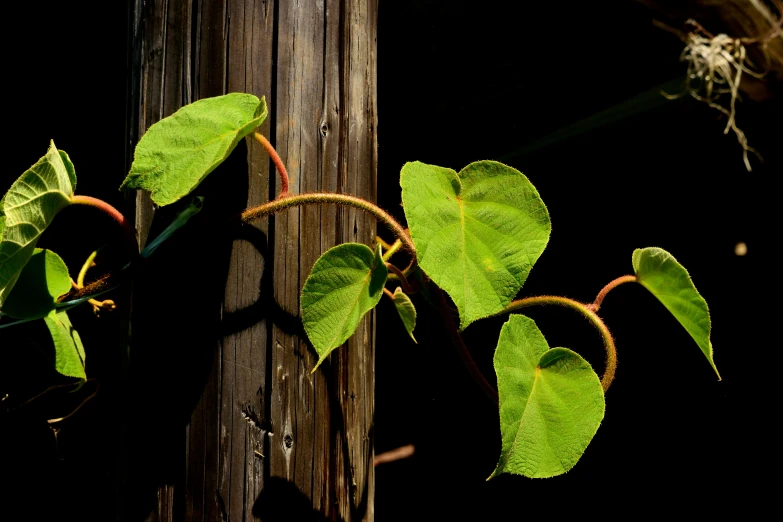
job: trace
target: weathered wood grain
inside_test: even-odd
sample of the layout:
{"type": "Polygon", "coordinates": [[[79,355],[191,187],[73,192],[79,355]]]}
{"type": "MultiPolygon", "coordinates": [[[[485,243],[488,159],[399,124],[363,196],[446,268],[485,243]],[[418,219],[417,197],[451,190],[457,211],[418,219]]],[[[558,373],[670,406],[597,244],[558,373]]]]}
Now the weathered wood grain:
{"type": "MultiPolygon", "coordinates": [[[[371,313],[361,324],[355,336],[315,373],[310,373],[317,359],[303,333],[299,316],[299,293],[314,262],[328,248],[343,241],[373,242],[375,221],[354,211],[332,207],[296,208],[231,233],[224,288],[213,304],[199,296],[199,307],[219,307],[219,328],[211,341],[207,327],[196,344],[212,346],[203,357],[205,373],[201,379],[172,375],[197,396],[185,419],[174,427],[176,454],[156,485],[157,504],[149,506],[148,520],[247,520],[316,512],[332,520],[373,520],[373,465],[374,319],[371,313]]],[[[246,92],[266,97],[270,116],[259,131],[269,136],[290,171],[292,192],[319,191],[345,192],[374,200],[376,195],[376,34],[377,0],[329,0],[280,2],[256,0],[137,0],[131,32],[136,54],[128,122],[131,143],[152,124],[191,101],[228,92],[246,92]]],[[[280,191],[267,155],[251,141],[234,151],[247,157],[212,175],[226,178],[218,191],[210,179],[206,203],[228,183],[244,207],[262,203],[280,191]]],[[[137,227],[142,245],[150,232],[155,211],[147,195],[139,193],[135,202],[137,227]]],[[[134,311],[132,351],[145,339],[151,339],[148,306],[134,311]]],[[[128,506],[144,501],[128,497],[128,506]]],[[[141,295],[134,303],[148,303],[141,295]]]]}

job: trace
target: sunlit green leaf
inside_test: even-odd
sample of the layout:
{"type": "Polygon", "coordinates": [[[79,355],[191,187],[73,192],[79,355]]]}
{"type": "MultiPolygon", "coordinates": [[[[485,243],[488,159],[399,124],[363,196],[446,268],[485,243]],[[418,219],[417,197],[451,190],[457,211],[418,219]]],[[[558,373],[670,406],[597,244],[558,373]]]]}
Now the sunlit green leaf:
{"type": "Polygon", "coordinates": [[[57,298],[68,292],[71,288],[71,279],[66,265],[59,255],[51,251],[36,248],[32,256],[21,272],[16,285],[9,295],[2,307],[2,312],[16,319],[29,319],[46,317],[55,308],[57,298]]]}
{"type": "Polygon", "coordinates": [[[17,280],[22,269],[33,254],[38,239],[57,213],[71,202],[75,180],[73,166],[67,156],[56,149],[53,141],[47,154],[15,181],[5,196],[2,203],[5,220],[0,243],[0,308],[2,308],[17,280]]]}
{"type": "Polygon", "coordinates": [[[55,368],[61,375],[86,379],[85,366],[85,353],[83,345],[78,333],[73,327],[65,311],[57,312],[53,311],[43,318],[52,337],[55,349],[55,368]]]}
{"type": "Polygon", "coordinates": [[[130,172],[122,184],[121,189],[142,189],[150,191],[153,202],[162,206],[176,202],[196,188],[204,178],[226,159],[242,138],[249,134],[263,122],[267,114],[266,101],[250,94],[232,93],[226,95],[203,99],[181,108],[172,115],[152,125],[142,137],[135,150],[134,159],[130,172]]]}
{"type": "Polygon", "coordinates": [[[364,315],[377,305],[382,295],[388,274],[385,263],[382,259],[380,245],[374,251],[362,244],[346,243],[327,250],[316,262],[303,288],[301,297],[302,319],[305,330],[319,357],[316,369],[332,350],[341,345],[354,333],[364,315]]]}
{"type": "Polygon", "coordinates": [[[692,337],[706,357],[720,380],[720,376],[713,360],[713,350],[710,339],[711,323],[707,303],[696,289],[686,269],[670,254],[661,248],[651,247],[635,250],[632,259],[633,267],[637,277],[637,281],[650,291],[674,316],[692,337]]]}
{"type": "Polygon", "coordinates": [[[412,239],[416,247],[419,265],[436,284],[447,292],[458,308],[463,329],[476,320],[498,312],[511,302],[523,285],[532,267],[543,251],[548,241],[551,227],[548,212],[537,191],[522,173],[498,162],[480,161],[467,166],[459,173],[449,169],[416,162],[404,164],[401,175],[402,200],[412,239]]]}
{"type": "Polygon", "coordinates": [[[413,333],[416,323],[416,310],[409,296],[402,291],[400,287],[397,287],[393,294],[393,301],[396,309],[408,334],[415,343],[416,341],[413,333]]]}
{"type": "Polygon", "coordinates": [[[595,434],[604,415],[605,405],[603,392],[599,378],[586,361],[573,351],[563,348],[549,349],[545,339],[533,320],[521,315],[513,314],[502,328],[494,358],[498,384],[502,446],[500,458],[492,477],[502,473],[520,474],[532,478],[552,477],[566,472],[576,464],[595,434]]]}

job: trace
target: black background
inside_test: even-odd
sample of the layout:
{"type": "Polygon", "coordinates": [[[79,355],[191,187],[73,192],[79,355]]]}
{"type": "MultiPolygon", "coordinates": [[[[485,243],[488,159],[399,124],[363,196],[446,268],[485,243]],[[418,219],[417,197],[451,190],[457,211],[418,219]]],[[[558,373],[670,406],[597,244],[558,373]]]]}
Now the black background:
{"type": "MultiPolygon", "coordinates": [[[[474,160],[499,159],[526,173],[551,211],[552,239],[519,295],[556,294],[589,302],[608,281],[630,272],[633,249],[653,245],[669,250],[688,270],[712,311],[715,360],[724,380],[719,382],[696,345],[656,300],[639,285],[625,285],[609,294],[601,313],[616,339],[620,366],[607,396],[606,418],[579,464],[566,475],[541,481],[506,475],[488,482],[500,449],[498,413],[466,374],[433,312],[417,299],[420,319],[415,346],[402,331],[391,305],[382,300],[378,317],[376,372],[376,453],[414,443],[414,457],[376,468],[376,519],[506,520],[537,514],[609,513],[629,505],[642,512],[684,509],[705,515],[740,506],[746,514],[771,508],[774,471],[779,465],[779,435],[774,423],[780,412],[777,376],[780,361],[775,296],[779,288],[772,247],[779,237],[774,182],[781,172],[780,100],[739,103],[736,121],[766,160],[747,173],[735,137],[722,134],[725,118],[689,97],[667,102],[649,93],[685,75],[685,64],[679,62],[680,41],[652,26],[652,14],[635,2],[549,3],[531,8],[523,2],[381,1],[378,38],[379,204],[401,218],[398,173],[404,162],[417,160],[458,170],[474,160]],[[535,146],[541,138],[634,98],[634,115],[619,119],[610,111],[582,126],[574,136],[535,146]],[[733,249],[740,240],[748,245],[748,255],[737,257],[733,249]]],[[[18,6],[13,22],[29,28],[24,39],[4,31],[6,124],[2,190],[45,153],[50,139],[70,154],[79,177],[78,193],[94,195],[121,207],[118,187],[125,170],[126,11],[123,2],[104,5],[98,21],[94,6],[18,6]]],[[[111,389],[94,408],[104,417],[72,445],[70,461],[57,461],[47,428],[34,423],[2,424],[2,475],[41,503],[98,520],[113,509],[116,480],[111,436],[122,412],[111,409],[111,389]]],[[[548,308],[529,311],[552,345],[578,350],[601,372],[603,355],[599,337],[583,319],[567,310],[548,308]]],[[[7,329],[0,338],[0,379],[14,391],[31,395],[57,379],[39,359],[14,350],[7,329]]],[[[112,230],[80,209],[65,210],[85,230],[75,238],[56,226],[46,234],[46,245],[60,252],[72,268],[112,230]]],[[[116,376],[118,318],[108,318],[83,335],[96,376],[110,383],[116,376]]],[[[491,358],[501,321],[471,326],[464,335],[481,369],[493,381],[491,358]]],[[[93,320],[85,312],[73,322],[93,320]]]]}
{"type": "MultiPolygon", "coordinates": [[[[497,413],[462,369],[447,341],[428,330],[415,347],[398,334],[397,346],[377,346],[377,452],[408,442],[416,444],[416,457],[377,469],[377,506],[380,518],[451,516],[456,519],[520,519],[526,514],[610,513],[627,505],[643,512],[682,509],[718,514],[733,506],[749,512],[771,507],[769,473],[780,463],[774,420],[780,410],[776,373],[780,341],[776,340],[771,292],[779,291],[772,262],[774,237],[779,237],[772,178],[781,175],[780,102],[739,103],[737,121],[767,161],[747,173],[735,137],[721,134],[725,121],[713,110],[689,98],[668,102],[648,92],[684,76],[686,65],[678,61],[682,43],[652,25],[652,14],[636,3],[605,2],[521,4],[513,9],[499,2],[399,2],[381,7],[379,45],[379,141],[381,204],[392,209],[399,202],[395,178],[404,161],[418,160],[459,170],[473,160],[501,159],[528,175],[549,207],[553,229],[549,244],[525,284],[521,295],[556,294],[589,302],[606,282],[632,271],[631,254],[636,247],[658,246],[670,251],[688,270],[712,311],[715,360],[724,380],[719,382],[694,343],[658,302],[639,285],[624,285],[611,293],[600,312],[616,338],[619,362],[616,380],[607,394],[606,417],[579,464],[564,476],[540,481],[508,476],[484,482],[495,466],[500,444],[497,413]],[[514,154],[552,133],[638,97],[635,115],[612,122],[614,112],[605,113],[575,137],[514,154]],[[746,257],[736,257],[733,247],[742,240],[749,247],[746,257]]],[[[570,311],[549,308],[529,311],[553,346],[566,346],[583,354],[599,370],[603,358],[597,333],[570,311]]],[[[486,375],[492,375],[491,359],[501,323],[469,327],[465,338],[486,375]]],[[[378,338],[387,340],[399,330],[393,321],[380,319],[378,338]]]]}

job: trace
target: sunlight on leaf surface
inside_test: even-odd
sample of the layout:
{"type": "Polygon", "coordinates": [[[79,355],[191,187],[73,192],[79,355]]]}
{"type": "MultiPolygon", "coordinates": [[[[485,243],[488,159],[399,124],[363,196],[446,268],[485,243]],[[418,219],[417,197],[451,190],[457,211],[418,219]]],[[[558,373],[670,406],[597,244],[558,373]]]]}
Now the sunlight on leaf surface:
{"type": "Polygon", "coordinates": [[[419,265],[436,284],[447,292],[458,308],[462,330],[474,321],[498,312],[511,302],[523,285],[533,265],[545,249],[551,229],[548,212],[537,191],[525,176],[515,169],[494,161],[480,161],[469,165],[458,173],[449,169],[417,162],[404,164],[401,175],[403,206],[417,254],[419,265]]]}
{"type": "Polygon", "coordinates": [[[651,247],[635,250],[632,257],[633,266],[638,282],[650,291],[672,314],[693,338],[720,379],[720,375],[713,360],[713,350],[710,339],[711,323],[707,303],[696,289],[686,269],[670,254],[661,248],[651,247]]]}
{"type": "Polygon", "coordinates": [[[302,319],[305,331],[319,356],[319,360],[313,371],[322,363],[332,350],[341,345],[354,333],[364,315],[377,305],[382,295],[388,274],[379,245],[374,251],[365,245],[354,243],[345,243],[327,250],[316,262],[303,288],[301,297],[302,319]]]}
{"type": "Polygon", "coordinates": [[[131,170],[120,189],[142,189],[150,191],[152,199],[155,203],[162,206],[174,203],[191,192],[218,166],[229,156],[241,139],[258,127],[265,119],[267,112],[265,100],[249,94],[233,93],[221,96],[203,99],[183,107],[173,114],[152,125],[142,137],[137,145],[131,170]]]}
{"type": "Polygon", "coordinates": [[[563,348],[549,349],[545,339],[533,320],[521,315],[512,314],[502,328],[494,358],[494,364],[498,382],[502,447],[500,458],[496,468],[490,478],[502,473],[520,474],[532,478],[547,478],[565,473],[575,465],[596,433],[605,412],[604,395],[599,378],[587,362],[573,351],[563,348]]]}

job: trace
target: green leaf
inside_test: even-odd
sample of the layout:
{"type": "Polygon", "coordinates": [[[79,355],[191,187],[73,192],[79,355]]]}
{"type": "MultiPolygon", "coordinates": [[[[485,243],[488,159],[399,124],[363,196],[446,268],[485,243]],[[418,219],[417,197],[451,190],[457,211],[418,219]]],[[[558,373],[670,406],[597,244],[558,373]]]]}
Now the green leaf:
{"type": "Polygon", "coordinates": [[[533,320],[521,315],[512,314],[502,328],[494,359],[498,382],[502,449],[498,464],[490,478],[502,473],[520,474],[532,478],[552,477],[567,472],[576,464],[595,434],[604,415],[605,407],[603,391],[598,377],[587,362],[573,351],[563,348],[549,349],[545,339],[533,320]]]}
{"type": "Polygon", "coordinates": [[[409,296],[402,292],[401,288],[397,287],[393,294],[393,301],[396,309],[408,334],[416,344],[416,340],[413,333],[416,323],[416,310],[409,296]]]}
{"type": "Polygon", "coordinates": [[[71,203],[75,178],[72,165],[66,154],[61,154],[52,141],[48,153],[15,181],[5,196],[2,203],[5,220],[0,243],[0,309],[8,297],[25,265],[33,254],[37,240],[59,211],[71,203]]]}
{"type": "Polygon", "coordinates": [[[60,150],[58,151],[64,166],[67,174],[71,183],[71,188],[72,192],[75,192],[77,181],[74,166],[69,156],[65,151],[60,150]]]}
{"type": "Polygon", "coordinates": [[[85,366],[85,353],[83,345],[78,333],[73,327],[65,311],[57,312],[53,311],[43,319],[52,337],[55,349],[55,368],[61,375],[86,379],[85,366]]]}
{"type": "Polygon", "coordinates": [[[459,311],[462,330],[474,321],[498,312],[510,303],[522,287],[533,265],[546,247],[551,229],[548,212],[537,191],[522,173],[498,162],[480,161],[469,165],[460,172],[418,162],[408,163],[402,168],[401,179],[403,205],[420,266],[435,283],[449,294],[459,311]]]}
{"type": "Polygon", "coordinates": [[[720,380],[720,376],[713,359],[713,350],[710,339],[711,323],[707,303],[696,289],[686,269],[670,254],[665,250],[655,247],[634,250],[632,260],[633,266],[638,282],[650,291],[674,316],[692,337],[704,354],[720,380]]]}
{"type": "Polygon", "coordinates": [[[327,250],[316,262],[302,290],[301,301],[303,325],[310,340],[319,356],[319,360],[313,371],[322,363],[332,350],[341,345],[354,333],[364,315],[377,305],[382,295],[388,274],[379,245],[375,252],[365,245],[354,243],[345,243],[327,250]]]}
{"type": "Polygon", "coordinates": [[[30,319],[46,317],[55,308],[57,298],[67,293],[71,287],[71,279],[66,265],[59,255],[51,251],[36,248],[32,256],[21,272],[16,284],[3,305],[2,312],[16,319],[30,319]]]}
{"type": "Polygon", "coordinates": [[[180,109],[172,115],[152,125],[140,140],[135,150],[133,164],[120,189],[143,189],[151,192],[152,201],[162,206],[174,203],[195,189],[203,179],[227,158],[242,138],[249,134],[263,122],[267,114],[266,101],[250,94],[232,93],[227,95],[199,100],[180,109]]]}

